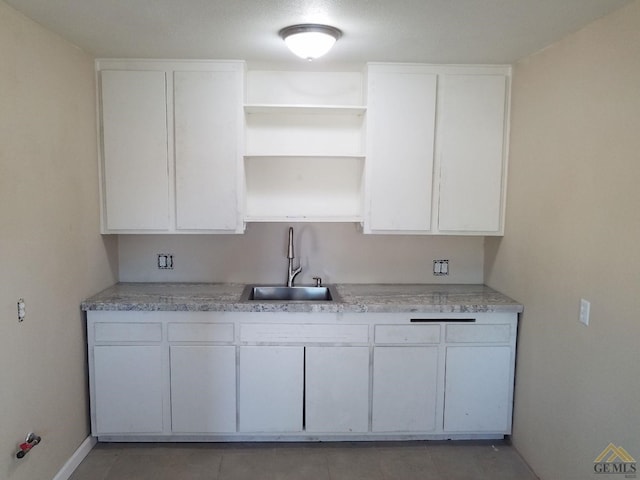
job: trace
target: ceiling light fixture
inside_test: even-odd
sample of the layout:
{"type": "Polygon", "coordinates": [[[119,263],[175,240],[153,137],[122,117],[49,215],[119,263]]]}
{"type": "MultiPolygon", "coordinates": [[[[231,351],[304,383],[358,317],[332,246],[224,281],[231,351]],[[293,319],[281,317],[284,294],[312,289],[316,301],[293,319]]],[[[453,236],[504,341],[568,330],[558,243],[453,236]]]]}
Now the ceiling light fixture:
{"type": "Polygon", "coordinates": [[[279,34],[283,39],[288,48],[296,55],[302,58],[310,61],[322,56],[327,53],[338,39],[342,36],[342,32],[337,28],[330,26],[318,24],[299,24],[286,27],[280,30],[279,34]]]}

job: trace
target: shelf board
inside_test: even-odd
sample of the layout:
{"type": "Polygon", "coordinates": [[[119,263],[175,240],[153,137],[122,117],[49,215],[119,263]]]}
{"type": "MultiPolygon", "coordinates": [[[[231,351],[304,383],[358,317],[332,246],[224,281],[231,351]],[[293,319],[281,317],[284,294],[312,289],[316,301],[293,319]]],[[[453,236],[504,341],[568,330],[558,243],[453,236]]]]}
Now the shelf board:
{"type": "Polygon", "coordinates": [[[355,216],[351,215],[343,216],[332,216],[298,215],[271,215],[267,216],[255,215],[246,215],[243,220],[248,223],[253,222],[257,223],[262,222],[312,222],[325,223],[329,222],[338,223],[353,223],[362,222],[363,220],[362,216],[355,216]]]}
{"type": "Polygon", "coordinates": [[[250,114],[275,114],[279,113],[298,114],[339,114],[359,116],[363,115],[366,111],[366,106],[336,105],[318,105],[274,104],[248,104],[244,106],[245,113],[250,114]]]}
{"type": "Polygon", "coordinates": [[[299,158],[303,160],[306,159],[313,159],[332,158],[338,159],[342,158],[347,159],[360,159],[364,160],[367,156],[363,155],[335,154],[310,154],[306,153],[302,154],[280,154],[276,153],[262,154],[256,154],[248,153],[244,155],[245,159],[253,158],[266,160],[271,159],[286,158],[288,159],[299,158]]]}

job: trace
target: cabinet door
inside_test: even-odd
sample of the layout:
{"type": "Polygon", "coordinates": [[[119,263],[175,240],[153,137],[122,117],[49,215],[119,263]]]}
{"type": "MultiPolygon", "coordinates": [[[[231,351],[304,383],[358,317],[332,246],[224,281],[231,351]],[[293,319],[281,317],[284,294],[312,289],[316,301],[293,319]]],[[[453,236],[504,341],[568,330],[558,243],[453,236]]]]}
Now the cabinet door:
{"type": "Polygon", "coordinates": [[[368,212],[365,218],[365,231],[410,231],[423,232],[431,230],[431,213],[436,94],[436,75],[411,71],[385,72],[370,69],[368,73],[368,88],[366,186],[368,201],[368,212]]]}
{"type": "Polygon", "coordinates": [[[161,351],[161,346],[94,346],[93,351],[94,360],[95,426],[94,434],[163,433],[163,385],[161,351]]]}
{"type": "Polygon", "coordinates": [[[170,346],[170,353],[172,432],[177,433],[215,433],[236,431],[236,363],[235,346],[170,346]]]}
{"type": "Polygon", "coordinates": [[[175,168],[176,174],[176,219],[177,229],[234,231],[238,229],[239,219],[238,183],[240,131],[242,108],[242,79],[240,70],[225,71],[179,71],[174,73],[175,168]]]}
{"type": "Polygon", "coordinates": [[[427,432],[435,429],[437,393],[438,347],[416,346],[391,346],[374,348],[373,379],[372,432],[427,432]]]}
{"type": "Polygon", "coordinates": [[[102,70],[101,75],[101,102],[103,142],[103,228],[107,231],[130,230],[149,230],[162,231],[169,229],[169,194],[166,95],[166,81],[164,71],[118,71],[102,70]]]}
{"type": "Polygon", "coordinates": [[[307,347],[305,354],[306,373],[305,378],[305,429],[309,432],[368,432],[369,380],[369,347],[307,347]]]}
{"type": "Polygon", "coordinates": [[[303,385],[304,347],[298,346],[245,346],[240,348],[239,393],[239,424],[241,432],[301,432],[303,420],[303,385]]]}
{"type": "Polygon", "coordinates": [[[447,348],[446,357],[444,422],[444,430],[450,432],[484,433],[482,432],[509,433],[511,422],[512,377],[511,368],[511,346],[461,346],[447,348]]]}
{"type": "Polygon", "coordinates": [[[500,233],[502,226],[502,209],[504,174],[505,109],[507,78],[502,75],[441,75],[438,86],[438,107],[439,117],[437,142],[438,146],[440,166],[439,218],[438,227],[440,232],[477,232],[500,233]]]}

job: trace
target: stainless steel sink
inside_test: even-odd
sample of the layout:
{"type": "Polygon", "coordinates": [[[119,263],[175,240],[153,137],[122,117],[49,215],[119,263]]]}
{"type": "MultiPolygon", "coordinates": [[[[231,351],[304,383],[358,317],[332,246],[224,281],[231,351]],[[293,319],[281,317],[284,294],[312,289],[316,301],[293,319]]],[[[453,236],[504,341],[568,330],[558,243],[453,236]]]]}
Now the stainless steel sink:
{"type": "Polygon", "coordinates": [[[294,286],[290,287],[282,286],[254,285],[247,285],[244,289],[240,299],[242,301],[267,301],[290,302],[304,301],[309,302],[326,302],[339,301],[339,296],[333,286],[294,286]]]}

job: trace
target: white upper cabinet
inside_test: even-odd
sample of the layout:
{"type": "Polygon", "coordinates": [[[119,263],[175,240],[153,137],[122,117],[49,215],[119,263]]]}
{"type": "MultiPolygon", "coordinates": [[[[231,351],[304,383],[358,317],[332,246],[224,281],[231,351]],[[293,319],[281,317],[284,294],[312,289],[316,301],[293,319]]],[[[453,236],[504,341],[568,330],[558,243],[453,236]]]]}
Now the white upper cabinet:
{"type": "Polygon", "coordinates": [[[242,174],[242,114],[244,79],[244,63],[236,61],[192,62],[101,60],[96,62],[100,83],[100,125],[102,136],[102,233],[241,233],[244,229],[241,208],[242,174]]]}
{"type": "Polygon", "coordinates": [[[367,146],[364,233],[421,233],[467,235],[501,235],[504,229],[503,220],[505,194],[510,68],[502,66],[457,66],[370,64],[367,71],[368,82],[367,146]]]}
{"type": "Polygon", "coordinates": [[[98,60],[101,150],[102,233],[242,233],[246,222],[360,222],[365,233],[377,234],[503,235],[504,229],[509,101],[511,69],[507,66],[445,66],[412,64],[370,63],[365,72],[249,70],[239,61],[98,60]]]}
{"type": "Polygon", "coordinates": [[[367,232],[404,231],[429,232],[431,227],[432,182],[436,103],[436,75],[414,66],[398,66],[382,67],[370,66],[368,72],[367,162],[366,167],[367,196],[366,201],[368,207],[364,225],[367,232]]]}
{"type": "Polygon", "coordinates": [[[440,175],[438,229],[442,233],[477,232],[489,234],[498,234],[502,232],[503,193],[505,156],[505,111],[507,79],[504,75],[491,75],[456,74],[439,76],[438,99],[439,120],[438,125],[438,154],[440,175]]]}
{"type": "Polygon", "coordinates": [[[237,69],[217,71],[174,71],[174,115],[176,194],[176,229],[181,230],[238,230],[242,222],[239,213],[239,166],[241,147],[239,140],[242,110],[242,80],[237,69]]]}
{"type": "Polygon", "coordinates": [[[103,70],[100,77],[101,85],[103,168],[103,231],[137,230],[142,231],[166,231],[170,228],[169,209],[169,177],[166,96],[166,75],[164,71],[131,71],[103,70]]]}

